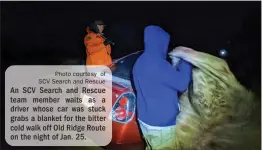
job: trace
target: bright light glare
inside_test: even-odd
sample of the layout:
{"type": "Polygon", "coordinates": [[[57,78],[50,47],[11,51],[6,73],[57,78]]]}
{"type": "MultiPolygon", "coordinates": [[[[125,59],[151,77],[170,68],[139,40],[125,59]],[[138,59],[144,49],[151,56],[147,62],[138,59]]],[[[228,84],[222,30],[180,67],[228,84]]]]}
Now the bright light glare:
{"type": "Polygon", "coordinates": [[[228,55],[227,50],[223,49],[222,48],[219,52],[219,55],[222,57],[226,57],[228,55]]]}

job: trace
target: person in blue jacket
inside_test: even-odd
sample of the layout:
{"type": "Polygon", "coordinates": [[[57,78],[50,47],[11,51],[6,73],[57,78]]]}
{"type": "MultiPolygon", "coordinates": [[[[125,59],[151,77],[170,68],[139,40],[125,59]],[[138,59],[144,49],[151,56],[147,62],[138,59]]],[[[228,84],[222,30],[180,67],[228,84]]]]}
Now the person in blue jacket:
{"type": "Polygon", "coordinates": [[[147,149],[159,149],[168,147],[172,148],[172,139],[174,132],[174,128],[176,124],[176,117],[179,112],[179,105],[178,92],[184,92],[187,88],[191,79],[192,67],[189,63],[181,59],[175,69],[166,59],[169,45],[170,37],[168,33],[158,26],[150,25],[145,28],[144,33],[144,52],[137,60],[132,71],[133,73],[134,84],[137,95],[137,117],[144,137],[147,143],[147,149]]]}

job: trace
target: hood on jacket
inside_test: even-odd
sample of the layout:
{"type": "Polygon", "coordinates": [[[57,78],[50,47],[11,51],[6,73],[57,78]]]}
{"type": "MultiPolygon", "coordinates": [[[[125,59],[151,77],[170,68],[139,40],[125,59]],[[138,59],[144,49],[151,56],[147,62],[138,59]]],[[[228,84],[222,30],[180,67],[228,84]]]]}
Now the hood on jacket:
{"type": "Polygon", "coordinates": [[[144,31],[144,46],[145,44],[144,50],[146,54],[151,56],[152,57],[157,58],[166,59],[166,55],[167,55],[170,38],[170,35],[160,27],[159,26],[149,25],[151,26],[147,26],[144,31]]]}

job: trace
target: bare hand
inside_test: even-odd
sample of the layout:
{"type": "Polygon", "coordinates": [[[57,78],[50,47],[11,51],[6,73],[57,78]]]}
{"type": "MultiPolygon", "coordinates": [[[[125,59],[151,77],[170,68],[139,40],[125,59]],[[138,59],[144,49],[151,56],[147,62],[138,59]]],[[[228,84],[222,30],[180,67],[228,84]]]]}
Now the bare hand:
{"type": "Polygon", "coordinates": [[[194,50],[192,49],[187,47],[181,46],[174,48],[173,51],[176,52],[174,51],[179,52],[177,51],[186,52],[190,52],[194,50]]]}

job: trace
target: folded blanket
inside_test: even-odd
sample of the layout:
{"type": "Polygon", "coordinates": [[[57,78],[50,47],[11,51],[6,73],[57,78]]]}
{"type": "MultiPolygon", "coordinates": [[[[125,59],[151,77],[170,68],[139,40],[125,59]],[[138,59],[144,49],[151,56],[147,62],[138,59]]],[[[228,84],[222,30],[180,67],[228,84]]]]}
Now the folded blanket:
{"type": "Polygon", "coordinates": [[[257,97],[252,92],[248,90],[239,83],[224,60],[208,54],[183,47],[178,47],[168,54],[173,59],[181,58],[189,62],[194,65],[193,74],[193,80],[188,89],[180,98],[181,111],[177,118],[176,128],[174,141],[176,150],[187,150],[191,149],[200,150],[251,150],[260,149],[261,138],[260,111],[260,102],[256,101],[257,97]]]}

